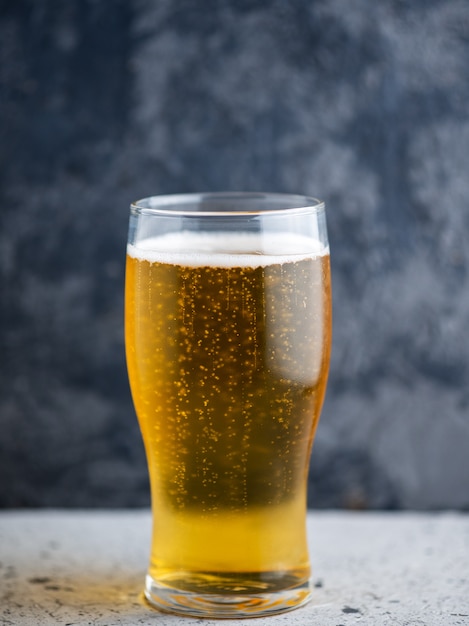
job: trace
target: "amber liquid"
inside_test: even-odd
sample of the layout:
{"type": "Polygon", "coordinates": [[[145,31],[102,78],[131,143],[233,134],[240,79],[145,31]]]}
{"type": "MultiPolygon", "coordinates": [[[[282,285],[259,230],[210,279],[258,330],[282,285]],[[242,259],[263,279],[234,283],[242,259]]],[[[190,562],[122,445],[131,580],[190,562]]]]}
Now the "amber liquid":
{"type": "Polygon", "coordinates": [[[308,579],[310,571],[305,529],[307,471],[312,443],[324,396],[328,370],[331,333],[331,306],[329,256],[325,254],[292,260],[260,259],[257,265],[236,264],[236,256],[227,264],[217,265],[216,256],[208,264],[177,263],[177,258],[146,254],[129,246],[126,279],[126,348],[131,389],[145,445],[150,475],[154,526],[149,574],[155,580],[182,590],[209,593],[269,592],[294,586],[308,579]]]}

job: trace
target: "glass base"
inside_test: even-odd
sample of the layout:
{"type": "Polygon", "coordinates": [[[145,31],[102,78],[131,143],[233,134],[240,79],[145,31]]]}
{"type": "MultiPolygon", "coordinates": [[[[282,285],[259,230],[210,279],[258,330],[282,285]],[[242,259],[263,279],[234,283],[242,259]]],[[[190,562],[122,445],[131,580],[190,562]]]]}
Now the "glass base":
{"type": "Polygon", "coordinates": [[[235,618],[246,618],[273,615],[293,610],[307,603],[311,596],[311,586],[309,580],[294,587],[269,592],[244,593],[240,592],[220,593],[201,593],[178,589],[155,581],[151,576],[146,576],[144,595],[146,599],[151,606],[165,612],[201,618],[205,617],[226,619],[235,618]]]}

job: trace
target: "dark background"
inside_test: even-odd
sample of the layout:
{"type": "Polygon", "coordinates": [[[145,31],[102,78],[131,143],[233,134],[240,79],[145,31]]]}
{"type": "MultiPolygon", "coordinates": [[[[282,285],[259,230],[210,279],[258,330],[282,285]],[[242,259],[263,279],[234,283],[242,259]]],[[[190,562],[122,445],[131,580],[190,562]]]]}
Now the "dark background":
{"type": "Polygon", "coordinates": [[[145,458],[128,388],[123,345],[123,282],[129,201],[159,193],[226,190],[252,190],[306,193],[323,198],[327,203],[333,274],[334,338],[329,390],[313,453],[309,502],[315,507],[441,509],[469,507],[469,389],[468,384],[469,270],[469,3],[465,0],[356,0],[155,0],[0,0],[0,507],[45,506],[141,506],[149,502],[145,458]]]}

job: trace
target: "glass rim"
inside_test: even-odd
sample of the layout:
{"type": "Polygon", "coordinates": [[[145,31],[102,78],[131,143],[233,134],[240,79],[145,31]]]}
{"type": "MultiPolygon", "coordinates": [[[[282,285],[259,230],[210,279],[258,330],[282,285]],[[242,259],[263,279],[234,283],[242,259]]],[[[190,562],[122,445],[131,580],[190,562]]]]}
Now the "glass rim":
{"type": "Polygon", "coordinates": [[[149,196],[131,203],[130,207],[132,213],[146,215],[183,217],[235,217],[239,216],[252,217],[268,215],[283,216],[293,214],[319,213],[325,211],[325,203],[317,198],[307,195],[271,192],[201,192],[197,193],[167,194],[149,196]],[[233,205],[238,204],[239,208],[222,209],[216,208],[208,210],[208,205],[201,210],[196,209],[201,206],[211,204],[215,207],[222,202],[228,202],[233,205]],[[264,201],[267,208],[243,208],[249,203],[264,201]],[[276,207],[269,206],[269,201],[276,204],[276,207]]]}

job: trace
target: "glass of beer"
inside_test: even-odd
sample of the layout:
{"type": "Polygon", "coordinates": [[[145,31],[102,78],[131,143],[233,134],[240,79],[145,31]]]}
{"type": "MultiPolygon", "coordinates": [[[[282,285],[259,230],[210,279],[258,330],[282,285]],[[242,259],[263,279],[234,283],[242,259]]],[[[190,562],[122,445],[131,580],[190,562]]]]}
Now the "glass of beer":
{"type": "Polygon", "coordinates": [[[213,193],[149,197],[131,205],[127,253],[125,331],[129,380],[147,456],[151,489],[153,529],[150,560],[144,593],[151,606],[170,612],[198,617],[229,618],[254,617],[284,612],[306,603],[310,597],[310,566],[306,533],[306,489],[311,448],[326,389],[331,344],[331,294],[329,252],[324,203],[310,197],[282,194],[240,193],[213,193]]]}

